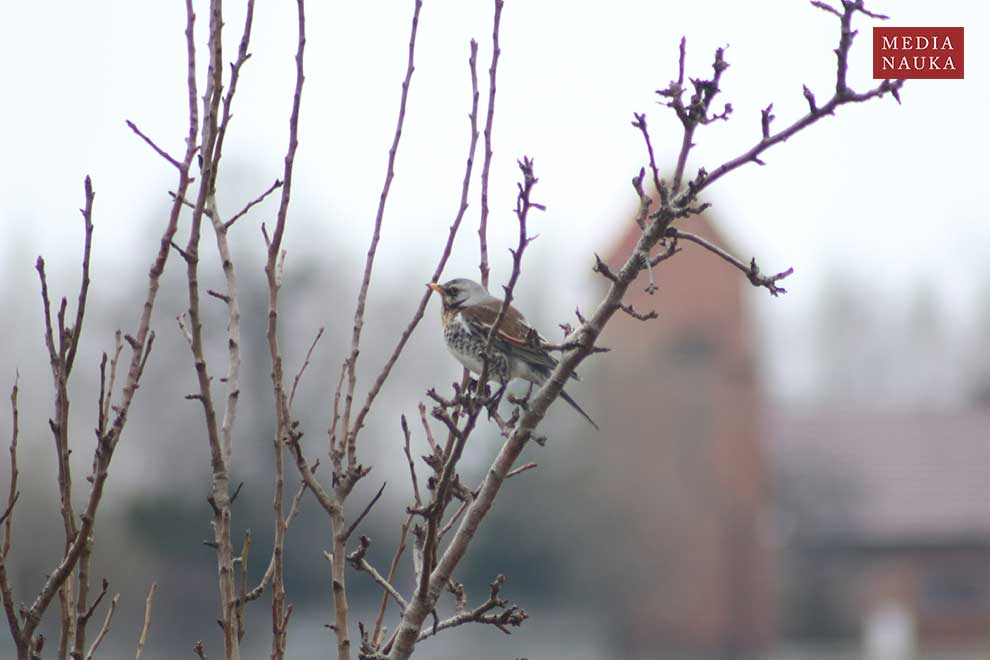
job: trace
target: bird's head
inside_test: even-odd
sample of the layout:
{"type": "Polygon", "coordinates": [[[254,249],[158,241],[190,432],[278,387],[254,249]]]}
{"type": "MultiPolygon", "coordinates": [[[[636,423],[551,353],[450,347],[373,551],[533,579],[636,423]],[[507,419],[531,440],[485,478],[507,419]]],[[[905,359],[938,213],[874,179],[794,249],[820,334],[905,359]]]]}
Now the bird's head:
{"type": "Polygon", "coordinates": [[[487,292],[479,283],[463,278],[457,278],[442,284],[434,282],[426,285],[440,295],[445,309],[458,309],[466,305],[477,304],[490,296],[487,292]]]}

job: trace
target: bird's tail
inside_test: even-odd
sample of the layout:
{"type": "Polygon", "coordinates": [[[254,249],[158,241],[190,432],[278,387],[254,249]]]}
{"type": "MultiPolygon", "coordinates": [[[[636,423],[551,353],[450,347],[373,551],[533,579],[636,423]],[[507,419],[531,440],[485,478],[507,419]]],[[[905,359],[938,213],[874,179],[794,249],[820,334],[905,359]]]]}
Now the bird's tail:
{"type": "Polygon", "coordinates": [[[560,395],[563,399],[581,415],[597,430],[600,430],[597,424],[592,419],[578,404],[565,390],[561,390],[560,395]]]}

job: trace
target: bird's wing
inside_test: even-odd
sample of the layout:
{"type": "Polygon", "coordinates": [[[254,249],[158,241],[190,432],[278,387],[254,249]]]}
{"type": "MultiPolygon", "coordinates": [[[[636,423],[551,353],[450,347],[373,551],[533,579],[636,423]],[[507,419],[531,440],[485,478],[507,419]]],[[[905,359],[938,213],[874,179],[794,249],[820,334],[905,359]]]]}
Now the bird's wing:
{"type": "MultiPolygon", "coordinates": [[[[542,346],[544,340],[517,310],[510,305],[496,335],[496,342],[502,350],[509,351],[530,363],[552,369],[558,362],[542,346]]],[[[489,301],[463,308],[462,314],[466,322],[477,332],[486,338],[497,318],[502,302],[494,298],[489,301]]]]}

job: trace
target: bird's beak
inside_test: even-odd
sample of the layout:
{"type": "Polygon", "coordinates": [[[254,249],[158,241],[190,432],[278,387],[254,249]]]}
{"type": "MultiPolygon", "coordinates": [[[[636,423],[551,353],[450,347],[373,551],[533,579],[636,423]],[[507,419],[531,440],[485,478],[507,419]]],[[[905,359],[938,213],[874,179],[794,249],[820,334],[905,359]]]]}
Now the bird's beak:
{"type": "Polygon", "coordinates": [[[435,282],[432,282],[425,285],[435,292],[442,295],[442,289],[441,285],[435,282]]]}

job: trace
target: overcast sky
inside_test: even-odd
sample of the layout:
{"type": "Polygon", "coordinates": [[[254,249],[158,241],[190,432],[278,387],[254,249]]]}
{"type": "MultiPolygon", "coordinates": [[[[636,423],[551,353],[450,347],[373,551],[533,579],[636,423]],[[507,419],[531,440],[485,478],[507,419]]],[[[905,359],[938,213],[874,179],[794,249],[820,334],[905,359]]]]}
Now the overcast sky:
{"type": "MultiPolygon", "coordinates": [[[[662,2],[657,1],[569,2],[507,0],[503,15],[491,198],[495,281],[506,280],[518,156],[533,156],[540,181],[535,197],[549,207],[532,228],[542,235],[527,255],[546,264],[554,280],[523,285],[559,287],[563,294],[550,300],[563,318],[578,303],[588,307],[589,256],[624,228],[635,201],[628,181],[645,160],[640,135],[628,125],[633,112],[647,112],[661,162],[669,163],[679,142],[678,122],[655,103],[654,92],[676,74],[677,40],[687,35],[689,74],[708,77],[714,48],[728,44],[724,96],[736,108],[730,122],[699,131],[689,171],[716,165],[748,148],[759,136],[759,109],[773,101],[779,127],[805,112],[802,83],[826,100],[834,83],[834,49],[838,33],[835,18],[798,0],[662,2]]],[[[990,133],[983,117],[990,100],[984,2],[905,0],[870,3],[871,9],[892,15],[891,26],[962,25],[967,29],[965,81],[911,81],[902,92],[903,107],[888,99],[848,108],[765,154],[766,167],[746,166],[705,193],[727,237],[742,257],[757,256],[765,271],[796,267],[786,298],[754,297],[759,316],[780,324],[814,308],[823,280],[840,270],[896,297],[921,281],[933,285],[950,315],[966,317],[968,301],[990,281],[988,211],[984,201],[990,133]]],[[[130,118],[169,151],[181,155],[186,123],[183,2],[8,2],[0,29],[2,143],[0,213],[7,248],[0,250],[0,273],[34,283],[33,260],[41,252],[54,264],[78,262],[83,175],[92,174],[97,192],[94,273],[110,277],[116,268],[138,262],[145,270],[149,254],[133,254],[136,239],[159,231],[174,173],[123,124],[130,118]]],[[[394,126],[413,3],[403,2],[310,2],[300,146],[287,246],[291,253],[363,254],[369,237],[394,126]]],[[[490,54],[492,2],[424,0],[409,109],[387,213],[379,269],[416,266],[428,273],[457,206],[468,135],[468,41],[480,41],[479,74],[484,86],[490,54]]],[[[281,173],[294,68],[295,2],[258,0],[250,61],[245,67],[225,156],[231,201],[251,199],[281,173]]],[[[861,19],[849,79],[858,90],[871,86],[871,24],[861,19]]],[[[476,196],[448,273],[476,274],[476,196]]],[[[227,2],[226,59],[232,59],[240,33],[242,6],[227,2]]],[[[238,229],[260,245],[259,224],[273,215],[268,205],[238,229]]],[[[205,42],[206,5],[197,4],[199,44],[205,42]]]]}

